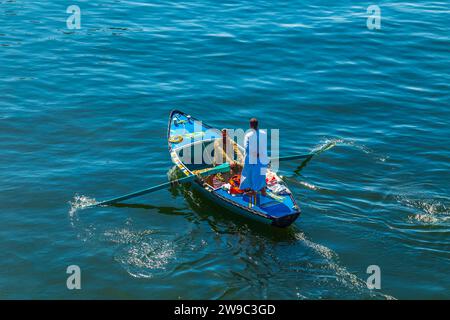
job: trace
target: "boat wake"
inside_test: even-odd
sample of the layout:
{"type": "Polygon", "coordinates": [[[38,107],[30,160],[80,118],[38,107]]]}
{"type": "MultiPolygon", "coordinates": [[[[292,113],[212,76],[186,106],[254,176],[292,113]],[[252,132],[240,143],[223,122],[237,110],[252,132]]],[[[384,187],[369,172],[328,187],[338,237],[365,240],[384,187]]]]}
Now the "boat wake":
{"type": "Polygon", "coordinates": [[[70,216],[72,217],[78,210],[83,209],[89,206],[95,205],[97,202],[94,198],[90,198],[86,196],[76,194],[73,199],[73,200],[68,202],[70,206],[69,213],[70,216]]]}
{"type": "Polygon", "coordinates": [[[368,290],[366,282],[359,278],[354,274],[349,272],[346,268],[340,265],[338,255],[332,250],[320,244],[315,243],[308,239],[303,232],[297,232],[294,237],[310,248],[327,261],[328,265],[327,266],[336,276],[336,280],[342,285],[347,288],[353,291],[357,291],[360,295],[366,295],[371,298],[376,298],[390,300],[394,300],[395,298],[389,295],[382,293],[378,291],[368,290]]]}
{"type": "MultiPolygon", "coordinates": [[[[327,138],[311,149],[310,153],[314,156],[320,155],[322,153],[335,147],[340,145],[349,146],[361,151],[366,154],[371,154],[375,155],[375,161],[385,162],[390,156],[382,156],[378,155],[371,149],[364,145],[359,144],[354,141],[349,139],[335,138],[327,138]]],[[[302,187],[315,191],[328,191],[323,188],[306,181],[298,181],[292,177],[285,177],[292,183],[299,185],[302,187]]],[[[294,176],[300,176],[300,173],[303,169],[313,157],[309,157],[301,163],[301,164],[294,172],[294,176]]]]}
{"type": "Polygon", "coordinates": [[[321,154],[323,152],[331,149],[340,143],[344,143],[344,140],[342,139],[327,139],[323,141],[319,144],[320,145],[315,146],[311,151],[312,154],[317,155],[321,154]]]}
{"type": "Polygon", "coordinates": [[[316,185],[310,183],[302,180],[300,181],[299,181],[296,179],[290,177],[282,176],[282,179],[286,181],[290,184],[298,185],[299,186],[310,190],[317,191],[324,191],[325,189],[316,185]]]}
{"type": "Polygon", "coordinates": [[[439,200],[435,199],[426,199],[414,198],[406,196],[397,196],[396,199],[399,203],[409,208],[413,209],[414,213],[408,216],[408,221],[412,223],[419,222],[423,224],[437,225],[443,223],[450,221],[450,209],[449,205],[444,203],[439,200]]]}
{"type": "Polygon", "coordinates": [[[321,189],[321,188],[317,186],[312,184],[305,181],[300,181],[299,184],[300,184],[308,189],[316,191],[321,189]]]}
{"type": "Polygon", "coordinates": [[[351,139],[335,138],[327,138],[321,142],[311,150],[311,154],[318,155],[325,151],[329,150],[336,146],[342,145],[352,147],[357,149],[361,151],[366,154],[373,154],[378,161],[383,162],[387,161],[390,157],[386,155],[378,155],[375,151],[368,147],[362,144],[360,144],[351,139]]]}

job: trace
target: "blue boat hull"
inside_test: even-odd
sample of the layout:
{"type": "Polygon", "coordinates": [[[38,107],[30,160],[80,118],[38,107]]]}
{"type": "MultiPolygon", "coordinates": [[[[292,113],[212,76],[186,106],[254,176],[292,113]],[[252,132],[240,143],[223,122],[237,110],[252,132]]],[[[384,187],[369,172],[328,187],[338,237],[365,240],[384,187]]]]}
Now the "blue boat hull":
{"type": "Polygon", "coordinates": [[[219,203],[221,207],[222,207],[231,212],[253,220],[274,226],[283,228],[288,226],[292,224],[299,216],[300,212],[278,218],[273,218],[261,216],[240,208],[221,199],[213,192],[208,191],[202,186],[200,182],[196,181],[191,184],[195,189],[205,197],[211,201],[215,203],[219,203]]]}

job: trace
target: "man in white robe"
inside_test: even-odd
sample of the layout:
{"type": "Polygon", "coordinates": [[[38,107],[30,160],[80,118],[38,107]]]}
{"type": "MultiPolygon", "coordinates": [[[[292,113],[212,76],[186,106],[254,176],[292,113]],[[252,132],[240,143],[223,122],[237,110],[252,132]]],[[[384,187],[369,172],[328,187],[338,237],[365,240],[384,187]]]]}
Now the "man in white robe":
{"type": "Polygon", "coordinates": [[[258,129],[258,121],[255,117],[250,120],[250,128],[252,129],[247,132],[244,138],[245,156],[244,166],[242,171],[240,183],[240,189],[255,195],[259,190],[264,197],[266,194],[266,178],[267,168],[269,161],[267,154],[267,132],[258,129]]]}

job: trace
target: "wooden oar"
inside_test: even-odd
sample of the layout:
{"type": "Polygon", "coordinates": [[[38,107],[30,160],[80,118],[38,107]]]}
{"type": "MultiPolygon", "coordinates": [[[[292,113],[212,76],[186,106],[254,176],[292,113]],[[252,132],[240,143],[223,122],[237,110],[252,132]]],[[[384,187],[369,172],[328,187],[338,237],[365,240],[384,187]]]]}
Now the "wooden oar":
{"type": "MultiPolygon", "coordinates": [[[[147,194],[166,188],[175,183],[186,183],[192,181],[199,176],[196,175],[192,175],[164,183],[148,188],[117,197],[107,200],[96,203],[89,207],[96,206],[109,205],[147,194]]],[[[221,172],[228,172],[230,169],[229,163],[226,163],[204,171],[200,173],[201,176],[205,176],[221,172]]],[[[315,154],[306,154],[302,155],[293,155],[281,157],[278,157],[278,161],[285,161],[290,160],[305,159],[310,158],[315,154]]]]}
{"type": "MultiPolygon", "coordinates": [[[[315,155],[314,154],[314,153],[310,154],[296,155],[291,155],[287,156],[279,157],[278,156],[278,161],[286,161],[291,160],[304,159],[310,158],[315,155]]],[[[277,157],[271,157],[270,159],[272,160],[277,159],[277,157]]]]}
{"type": "MultiPolygon", "coordinates": [[[[156,191],[163,189],[170,186],[171,184],[178,183],[186,183],[192,181],[196,178],[198,178],[198,176],[194,174],[189,176],[174,180],[164,183],[145,189],[114,198],[96,203],[89,207],[96,206],[109,205],[115,203],[126,200],[156,191]]],[[[204,171],[199,174],[201,176],[205,176],[221,172],[227,172],[230,170],[230,166],[227,162],[223,164],[215,167],[204,171]]]]}

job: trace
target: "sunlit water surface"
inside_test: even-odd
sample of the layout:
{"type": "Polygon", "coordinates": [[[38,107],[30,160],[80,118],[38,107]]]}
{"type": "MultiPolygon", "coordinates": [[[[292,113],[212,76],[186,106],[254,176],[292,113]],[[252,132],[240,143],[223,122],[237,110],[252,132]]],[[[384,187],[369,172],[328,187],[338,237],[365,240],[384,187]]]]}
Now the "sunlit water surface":
{"type": "Polygon", "coordinates": [[[69,30],[66,26],[66,1],[4,1],[0,1],[0,94],[0,213],[0,298],[275,299],[365,299],[450,298],[450,151],[449,144],[450,58],[450,7],[448,1],[376,1],[382,11],[381,31],[366,28],[367,7],[373,3],[366,1],[215,1],[76,1],[82,10],[81,30],[69,30]],[[290,229],[276,229],[234,215],[207,201],[188,186],[173,187],[119,206],[80,210],[85,204],[167,181],[172,166],[167,149],[166,128],[168,114],[172,107],[183,110],[219,128],[245,127],[250,116],[258,116],[262,127],[280,129],[281,153],[290,154],[326,149],[302,167],[301,162],[282,163],[281,172],[301,205],[302,215],[290,229]],[[82,269],[82,289],[71,291],[66,288],[66,267],[77,264],[82,269]],[[381,290],[369,290],[366,284],[370,264],[381,268],[381,290]]]}

